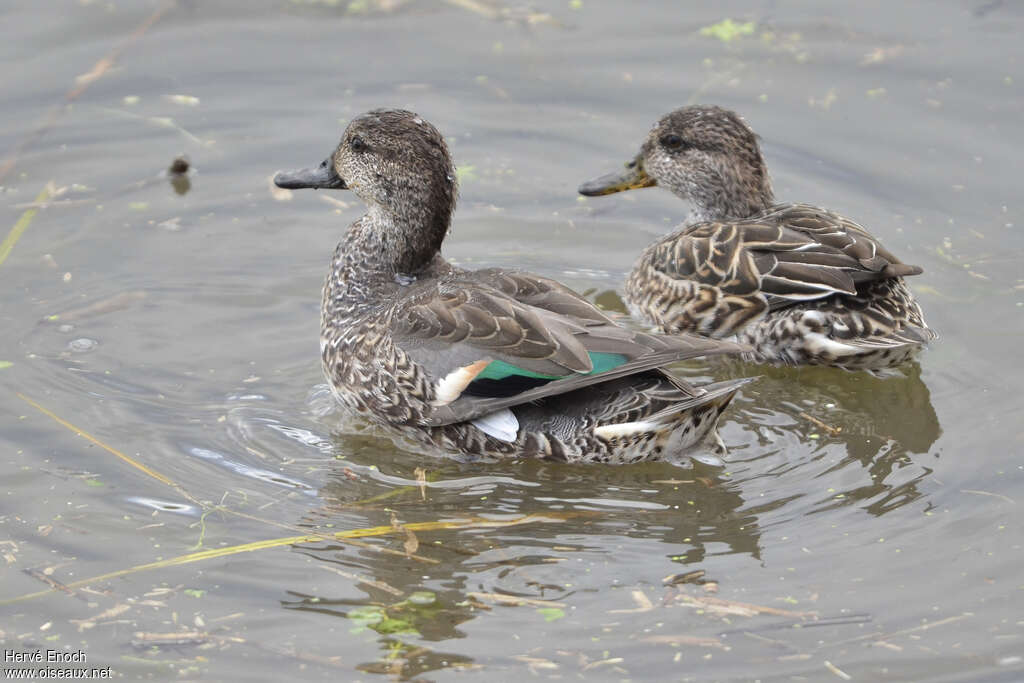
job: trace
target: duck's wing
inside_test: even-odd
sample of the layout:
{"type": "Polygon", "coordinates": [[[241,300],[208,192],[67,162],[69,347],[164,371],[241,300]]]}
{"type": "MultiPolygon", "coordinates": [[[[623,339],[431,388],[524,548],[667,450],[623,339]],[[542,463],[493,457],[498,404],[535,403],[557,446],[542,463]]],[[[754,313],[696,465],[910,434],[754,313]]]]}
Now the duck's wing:
{"type": "Polygon", "coordinates": [[[401,309],[391,322],[392,340],[426,373],[434,391],[433,411],[424,423],[438,425],[469,420],[500,409],[697,356],[726,353],[740,353],[748,349],[743,345],[687,335],[661,336],[628,329],[616,325],[597,308],[558,282],[528,274],[488,269],[447,279],[401,309]]]}
{"type": "Polygon", "coordinates": [[[733,222],[710,222],[694,225],[677,234],[671,241],[673,258],[660,260],[669,276],[691,279],[717,287],[727,294],[742,296],[763,293],[772,309],[802,301],[823,298],[837,293],[856,294],[859,284],[882,279],[914,275],[922,272],[921,268],[903,263],[861,226],[835,213],[808,205],[792,204],[777,206],[767,213],[754,218],[733,222]]]}

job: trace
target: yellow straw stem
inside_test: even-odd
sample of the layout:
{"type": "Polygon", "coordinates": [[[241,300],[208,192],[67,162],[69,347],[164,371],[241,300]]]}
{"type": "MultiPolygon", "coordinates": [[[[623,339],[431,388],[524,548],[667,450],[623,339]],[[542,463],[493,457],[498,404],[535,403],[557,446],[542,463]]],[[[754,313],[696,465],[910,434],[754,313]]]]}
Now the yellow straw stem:
{"type": "MultiPolygon", "coordinates": [[[[121,459],[137,469],[184,494],[180,486],[171,479],[141,463],[120,451],[104,443],[78,427],[58,416],[32,399],[20,393],[16,393],[18,397],[55,421],[78,435],[121,459]]],[[[192,501],[192,496],[186,496],[192,501]]]]}
{"type": "MultiPolygon", "coordinates": [[[[0,245],[0,265],[2,265],[5,261],[22,235],[29,226],[38,212],[38,208],[34,207],[25,210],[0,245]]],[[[53,189],[52,183],[48,183],[39,193],[34,200],[34,204],[39,204],[46,201],[50,196],[53,189]]]]}
{"type": "MultiPolygon", "coordinates": [[[[94,583],[148,570],[170,567],[242,553],[304,543],[322,542],[333,537],[339,540],[380,536],[401,532],[403,528],[418,531],[442,530],[472,528],[492,528],[512,526],[535,522],[559,521],[584,514],[580,512],[531,514],[511,519],[500,520],[477,517],[451,520],[440,520],[410,523],[398,528],[390,525],[385,525],[341,531],[326,535],[302,535],[258,541],[221,548],[201,551],[132,567],[64,584],[63,588],[71,589],[94,583]]],[[[0,606],[21,602],[58,592],[57,587],[0,601],[0,606]]]]}

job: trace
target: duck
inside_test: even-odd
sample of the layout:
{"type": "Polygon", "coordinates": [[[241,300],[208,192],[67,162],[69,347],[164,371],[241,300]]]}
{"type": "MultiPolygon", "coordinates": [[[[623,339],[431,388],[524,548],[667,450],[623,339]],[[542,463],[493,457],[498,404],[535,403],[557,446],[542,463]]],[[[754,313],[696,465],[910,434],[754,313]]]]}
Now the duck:
{"type": "Polygon", "coordinates": [[[442,258],[441,245],[449,231],[457,194],[456,173],[445,140],[434,126],[412,111],[377,108],[350,120],[335,150],[319,166],[275,174],[274,183],[282,189],[351,190],[366,206],[366,212],[349,226],[335,249],[322,294],[320,343],[322,367],[334,397],[346,411],[431,449],[468,458],[535,458],[574,463],[625,463],[656,459],[693,463],[686,455],[720,445],[715,429],[721,414],[748,377],[694,386],[662,368],[668,364],[700,356],[743,353],[744,345],[690,335],[659,335],[620,326],[587,300],[553,279],[509,269],[466,270],[442,258]]]}
{"type": "Polygon", "coordinates": [[[597,196],[660,185],[691,204],[692,212],[680,228],[647,247],[638,258],[624,285],[627,305],[634,315],[664,333],[691,333],[716,339],[734,339],[754,348],[743,359],[773,365],[821,365],[883,373],[915,357],[937,334],[927,326],[920,307],[903,278],[922,273],[921,267],[903,263],[862,226],[833,211],[801,203],[776,203],[757,135],[735,111],[716,106],[697,105],[681,107],[661,117],[649,132],[638,153],[624,168],[579,185],[580,195],[597,196]]]}

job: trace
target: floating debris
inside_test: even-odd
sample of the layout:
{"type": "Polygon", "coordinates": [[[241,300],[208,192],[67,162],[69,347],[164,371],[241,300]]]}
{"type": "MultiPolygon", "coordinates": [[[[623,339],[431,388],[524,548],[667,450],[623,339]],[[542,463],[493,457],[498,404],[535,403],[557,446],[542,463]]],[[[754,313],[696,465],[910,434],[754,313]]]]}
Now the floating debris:
{"type": "Polygon", "coordinates": [[[529,605],[537,607],[550,608],[563,608],[567,606],[564,603],[521,596],[517,596],[498,593],[480,592],[471,591],[466,593],[466,597],[482,602],[488,601],[507,606],[518,606],[529,605]]]}
{"type": "MultiPolygon", "coordinates": [[[[142,290],[123,292],[90,304],[46,317],[47,321],[52,322],[59,321],[63,323],[67,323],[98,316],[125,309],[146,298],[146,292],[142,290]]],[[[61,331],[65,331],[62,327],[61,331]]]]}
{"type": "Polygon", "coordinates": [[[700,647],[711,647],[715,648],[726,649],[726,647],[722,641],[717,638],[711,637],[701,637],[682,635],[655,635],[641,638],[642,642],[661,644],[666,644],[675,646],[684,645],[700,647]]]}
{"type": "Polygon", "coordinates": [[[564,618],[565,614],[564,610],[559,608],[538,608],[536,611],[543,616],[546,622],[556,621],[564,618]]]}
{"type": "Polygon", "coordinates": [[[699,32],[701,36],[712,37],[726,43],[730,42],[740,37],[753,34],[756,26],[754,22],[735,23],[731,18],[727,18],[717,23],[701,28],[699,32]]]}
{"type": "Polygon", "coordinates": [[[421,496],[421,500],[426,500],[426,490],[427,486],[426,469],[417,467],[415,470],[416,481],[420,489],[421,496]]]}
{"type": "Polygon", "coordinates": [[[321,569],[332,572],[354,581],[369,585],[399,597],[403,596],[403,591],[390,585],[383,581],[356,574],[330,566],[320,565],[321,569]]]}
{"type": "Polygon", "coordinates": [[[168,173],[173,176],[177,175],[178,176],[185,174],[190,170],[190,164],[188,160],[185,156],[179,156],[173,160],[168,169],[168,173]]]}
{"type": "Polygon", "coordinates": [[[631,590],[631,597],[637,605],[637,608],[609,610],[609,614],[632,613],[640,613],[650,611],[654,609],[654,605],[644,592],[638,589],[631,590]]]}
{"type": "Polygon", "coordinates": [[[409,595],[407,602],[416,605],[424,606],[434,604],[437,600],[436,595],[433,591],[416,591],[409,595]]]}
{"type": "Polygon", "coordinates": [[[195,107],[199,105],[200,101],[198,97],[182,94],[172,94],[163,96],[166,100],[178,105],[184,106],[195,107]]]}
{"type": "Polygon", "coordinates": [[[879,64],[884,62],[903,53],[905,47],[901,45],[887,47],[879,47],[864,55],[859,66],[865,66],[879,64]]]}
{"type": "Polygon", "coordinates": [[[80,632],[93,628],[100,622],[107,622],[124,613],[131,610],[131,606],[125,603],[121,603],[89,618],[80,620],[71,618],[70,623],[77,625],[80,632]]]}
{"type": "Polygon", "coordinates": [[[70,341],[67,346],[69,350],[75,353],[85,353],[94,350],[99,344],[99,342],[93,339],[83,337],[70,341]]]}
{"type": "Polygon", "coordinates": [[[674,574],[664,577],[662,581],[664,585],[675,585],[689,583],[700,583],[705,574],[705,570],[696,570],[692,571],[674,574]]]}
{"type": "Polygon", "coordinates": [[[464,165],[456,168],[456,176],[459,183],[460,184],[476,181],[478,178],[475,165],[464,165]]]}
{"type": "MultiPolygon", "coordinates": [[[[838,436],[842,431],[842,427],[837,427],[829,425],[805,412],[800,412],[799,416],[811,422],[834,436],[838,436]]],[[[811,438],[816,438],[815,435],[811,435],[811,438]]]]}
{"type": "Polygon", "coordinates": [[[827,93],[823,97],[819,98],[812,96],[808,98],[808,104],[813,108],[819,108],[828,111],[831,107],[838,99],[837,91],[834,87],[829,89],[827,93]]]}
{"type": "Polygon", "coordinates": [[[852,680],[851,676],[837,667],[828,660],[824,661],[824,666],[831,672],[843,680],[847,681],[852,680]]]}
{"type": "MultiPolygon", "coordinates": [[[[134,647],[147,647],[163,645],[198,645],[219,639],[205,632],[195,631],[190,632],[168,633],[154,633],[136,632],[131,642],[134,647]]],[[[241,639],[232,638],[236,642],[245,642],[241,639]]]]}
{"type": "Polygon", "coordinates": [[[405,536],[405,540],[403,544],[403,548],[407,557],[412,558],[415,554],[419,547],[419,542],[414,532],[407,527],[399,523],[396,515],[393,511],[391,514],[391,525],[395,530],[402,531],[405,536]]]}

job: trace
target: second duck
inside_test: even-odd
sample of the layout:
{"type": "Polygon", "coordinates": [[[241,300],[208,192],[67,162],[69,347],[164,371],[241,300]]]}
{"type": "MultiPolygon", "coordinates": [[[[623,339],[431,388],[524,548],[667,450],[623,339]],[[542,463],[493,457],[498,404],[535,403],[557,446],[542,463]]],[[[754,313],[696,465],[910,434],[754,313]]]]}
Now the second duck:
{"type": "Polygon", "coordinates": [[[936,335],[925,323],[921,310],[902,278],[921,273],[921,268],[901,262],[863,227],[833,212],[805,204],[776,204],[757,136],[735,112],[712,106],[685,106],[666,115],[652,128],[638,155],[622,170],[583,184],[578,191],[588,197],[656,185],[663,186],[694,205],[690,219],[682,228],[645,249],[625,284],[626,297],[632,311],[667,333],[689,332],[716,338],[734,337],[754,347],[749,359],[776,364],[832,365],[851,370],[878,370],[895,366],[912,357],[936,335]]]}

